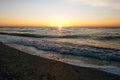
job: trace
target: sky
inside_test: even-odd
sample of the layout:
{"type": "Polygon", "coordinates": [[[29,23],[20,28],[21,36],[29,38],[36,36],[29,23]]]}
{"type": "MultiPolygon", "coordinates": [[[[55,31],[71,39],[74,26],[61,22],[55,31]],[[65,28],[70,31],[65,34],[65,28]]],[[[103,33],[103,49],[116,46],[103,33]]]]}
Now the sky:
{"type": "Polygon", "coordinates": [[[59,25],[66,26],[103,26],[120,26],[120,0],[0,0],[0,26],[55,26],[59,25]]]}

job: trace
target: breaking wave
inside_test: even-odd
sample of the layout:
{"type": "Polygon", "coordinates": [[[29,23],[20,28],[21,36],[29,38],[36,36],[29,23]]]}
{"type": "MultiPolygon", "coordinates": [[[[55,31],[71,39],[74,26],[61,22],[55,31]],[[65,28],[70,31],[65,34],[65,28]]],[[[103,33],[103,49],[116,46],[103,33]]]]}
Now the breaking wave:
{"type": "Polygon", "coordinates": [[[24,46],[33,47],[39,50],[50,51],[60,54],[72,55],[77,56],[81,56],[94,58],[102,60],[111,61],[116,61],[120,62],[120,51],[116,49],[104,48],[91,46],[85,45],[74,44],[66,42],[57,42],[45,40],[36,41],[22,40],[15,40],[11,39],[13,40],[4,40],[4,43],[11,44],[23,45],[24,46]]]}
{"type": "Polygon", "coordinates": [[[102,40],[120,40],[120,35],[114,36],[115,35],[107,36],[98,36],[84,35],[42,35],[36,34],[22,33],[12,33],[0,32],[0,34],[5,35],[17,36],[26,37],[39,38],[70,38],[74,39],[75,38],[76,39],[81,38],[85,39],[89,39],[102,40]]]}

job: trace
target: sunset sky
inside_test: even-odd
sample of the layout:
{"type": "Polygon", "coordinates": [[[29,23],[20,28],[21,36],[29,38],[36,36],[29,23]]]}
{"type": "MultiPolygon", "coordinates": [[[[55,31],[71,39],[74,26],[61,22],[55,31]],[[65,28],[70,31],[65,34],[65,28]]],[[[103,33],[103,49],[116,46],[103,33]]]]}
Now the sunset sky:
{"type": "Polygon", "coordinates": [[[0,26],[57,26],[58,24],[64,26],[120,26],[120,0],[0,0],[0,26]]]}

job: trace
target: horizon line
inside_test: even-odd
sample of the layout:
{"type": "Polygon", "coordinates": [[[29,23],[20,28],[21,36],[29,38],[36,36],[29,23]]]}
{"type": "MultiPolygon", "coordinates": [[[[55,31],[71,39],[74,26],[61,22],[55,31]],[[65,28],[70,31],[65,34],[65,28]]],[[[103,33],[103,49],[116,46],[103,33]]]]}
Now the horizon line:
{"type": "MultiPolygon", "coordinates": [[[[61,26],[64,28],[74,27],[87,28],[103,28],[101,27],[106,28],[120,28],[120,26],[61,26]]],[[[58,26],[0,26],[1,27],[35,27],[33,28],[38,27],[38,28],[41,27],[49,27],[56,28],[58,26]]]]}

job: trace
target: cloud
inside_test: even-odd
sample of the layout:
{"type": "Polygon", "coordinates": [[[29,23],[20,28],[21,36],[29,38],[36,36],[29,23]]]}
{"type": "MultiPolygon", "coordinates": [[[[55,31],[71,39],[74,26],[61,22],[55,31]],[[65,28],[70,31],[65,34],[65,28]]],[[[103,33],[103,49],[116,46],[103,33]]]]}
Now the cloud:
{"type": "Polygon", "coordinates": [[[88,5],[90,6],[101,7],[105,7],[103,8],[107,7],[106,8],[116,9],[120,10],[120,0],[70,0],[68,1],[78,2],[82,4],[88,5]]]}

